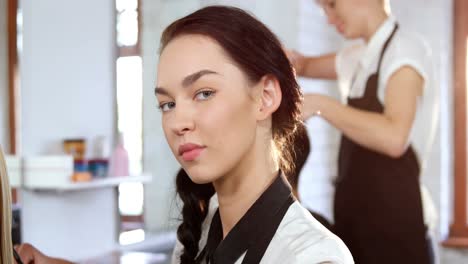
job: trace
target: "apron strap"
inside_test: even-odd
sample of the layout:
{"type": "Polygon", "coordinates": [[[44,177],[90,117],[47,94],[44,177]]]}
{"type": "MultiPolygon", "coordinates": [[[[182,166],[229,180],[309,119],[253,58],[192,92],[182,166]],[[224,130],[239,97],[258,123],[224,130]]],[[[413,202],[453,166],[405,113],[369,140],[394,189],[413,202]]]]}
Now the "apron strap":
{"type": "Polygon", "coordinates": [[[380,54],[378,64],[377,71],[373,74],[369,76],[368,83],[366,83],[366,88],[364,93],[364,97],[376,98],[374,99],[378,100],[378,91],[380,76],[380,72],[383,59],[389,45],[398,29],[398,24],[395,24],[394,28],[391,34],[386,41],[384,45],[380,54]],[[373,82],[369,85],[369,81],[373,82]]]}
{"type": "Polygon", "coordinates": [[[381,67],[382,61],[385,53],[390,43],[399,27],[399,25],[397,24],[395,24],[394,28],[391,34],[385,43],[382,49],[382,52],[381,52],[378,64],[377,71],[376,73],[379,74],[381,67]]]}
{"type": "MultiPolygon", "coordinates": [[[[377,82],[380,71],[383,58],[384,55],[388,47],[388,46],[393,38],[394,35],[399,27],[399,25],[397,24],[395,24],[394,28],[391,34],[386,41],[384,45],[380,54],[377,70],[373,75],[376,75],[377,77],[377,82]]],[[[358,63],[351,80],[349,88],[351,90],[354,85],[354,84],[359,73],[359,69],[362,67],[358,63]]]]}

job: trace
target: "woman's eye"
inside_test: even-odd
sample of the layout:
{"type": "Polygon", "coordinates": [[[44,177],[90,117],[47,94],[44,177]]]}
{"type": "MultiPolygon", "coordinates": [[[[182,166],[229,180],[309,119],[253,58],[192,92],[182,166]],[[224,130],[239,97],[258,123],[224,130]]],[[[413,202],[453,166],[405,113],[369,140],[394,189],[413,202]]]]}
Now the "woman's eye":
{"type": "Polygon", "coordinates": [[[204,91],[198,92],[195,97],[198,100],[206,100],[213,96],[215,93],[214,91],[206,90],[204,91]]]}
{"type": "Polygon", "coordinates": [[[170,102],[166,103],[163,103],[159,105],[159,109],[163,112],[165,112],[169,111],[173,108],[175,107],[175,102],[170,102]]]}

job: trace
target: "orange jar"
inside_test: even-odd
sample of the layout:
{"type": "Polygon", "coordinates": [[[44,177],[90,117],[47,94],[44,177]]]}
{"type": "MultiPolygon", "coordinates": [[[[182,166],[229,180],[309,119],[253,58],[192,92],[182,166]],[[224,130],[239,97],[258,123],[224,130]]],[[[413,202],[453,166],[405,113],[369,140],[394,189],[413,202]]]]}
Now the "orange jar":
{"type": "Polygon", "coordinates": [[[84,160],[86,151],[86,141],[83,139],[68,139],[63,141],[63,146],[65,153],[66,153],[73,156],[75,160],[84,160]]]}

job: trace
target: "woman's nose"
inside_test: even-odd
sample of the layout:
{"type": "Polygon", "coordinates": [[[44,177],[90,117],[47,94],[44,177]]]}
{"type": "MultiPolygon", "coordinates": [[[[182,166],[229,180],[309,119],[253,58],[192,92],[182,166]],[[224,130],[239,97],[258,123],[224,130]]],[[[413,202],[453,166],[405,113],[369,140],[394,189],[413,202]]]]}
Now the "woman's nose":
{"type": "Polygon", "coordinates": [[[194,117],[193,110],[192,110],[188,107],[183,107],[183,105],[179,104],[178,104],[174,110],[174,115],[172,121],[172,129],[175,134],[179,135],[183,135],[188,132],[193,130],[195,127],[194,117]]]}

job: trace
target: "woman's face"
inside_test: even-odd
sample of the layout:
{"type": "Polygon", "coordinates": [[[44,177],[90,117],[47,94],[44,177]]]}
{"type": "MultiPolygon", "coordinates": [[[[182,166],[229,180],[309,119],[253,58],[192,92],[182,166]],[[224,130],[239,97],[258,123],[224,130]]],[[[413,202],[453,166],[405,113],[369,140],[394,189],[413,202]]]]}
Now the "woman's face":
{"type": "Polygon", "coordinates": [[[232,61],[217,42],[207,37],[199,35],[184,35],[174,39],[166,46],[161,55],[158,68],[158,76],[156,94],[162,114],[162,125],[168,143],[174,155],[193,181],[200,184],[215,181],[235,168],[252,148],[256,139],[256,129],[257,125],[256,112],[258,105],[253,95],[254,87],[250,83],[245,75],[232,61]]]}
{"type": "Polygon", "coordinates": [[[367,6],[366,0],[318,0],[318,2],[322,7],[327,17],[329,24],[335,26],[336,30],[342,35],[346,38],[351,39],[358,38],[362,36],[362,32],[365,27],[366,19],[369,12],[367,6]]]}

